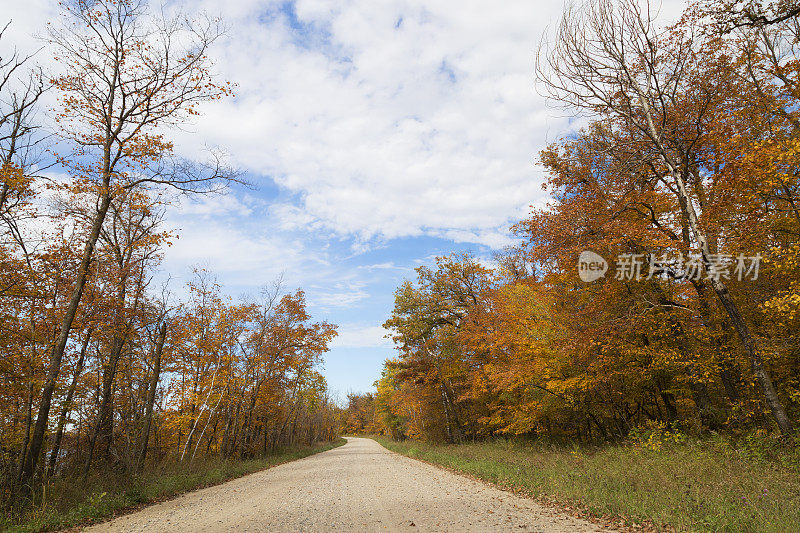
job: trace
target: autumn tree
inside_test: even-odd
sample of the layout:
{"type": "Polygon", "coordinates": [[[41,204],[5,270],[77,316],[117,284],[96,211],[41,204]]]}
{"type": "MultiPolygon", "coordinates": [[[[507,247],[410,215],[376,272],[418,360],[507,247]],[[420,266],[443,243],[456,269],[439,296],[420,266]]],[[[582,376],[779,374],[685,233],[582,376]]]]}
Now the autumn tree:
{"type": "Polygon", "coordinates": [[[174,357],[170,370],[176,377],[170,384],[168,399],[171,408],[165,423],[174,437],[170,439],[182,460],[192,460],[205,447],[206,453],[217,453],[225,457],[249,457],[266,453],[278,445],[295,443],[298,438],[308,443],[331,434],[332,418],[328,416],[332,408],[325,381],[317,369],[330,341],[336,335],[336,327],[326,322],[310,322],[303,293],[282,294],[279,283],[264,290],[260,301],[234,304],[221,296],[219,286],[208,272],[199,270],[189,286],[191,298],[173,320],[175,334],[174,357]]]}
{"type": "Polygon", "coordinates": [[[418,267],[417,272],[417,285],[407,281],[396,291],[394,309],[391,317],[383,326],[392,332],[401,355],[396,363],[399,380],[413,383],[426,398],[429,405],[440,411],[447,439],[452,442],[461,441],[467,429],[462,411],[466,406],[460,397],[466,386],[463,379],[466,358],[460,343],[455,342],[456,336],[467,320],[472,309],[483,304],[482,298],[492,281],[488,270],[469,255],[437,258],[436,268],[418,267]]]}
{"type": "MultiPolygon", "coordinates": [[[[94,429],[89,445],[86,471],[90,468],[96,445],[105,458],[110,455],[113,437],[113,388],[124,352],[130,353],[129,345],[134,339],[136,333],[141,330],[142,313],[147,302],[147,290],[150,284],[150,273],[158,265],[161,248],[169,235],[160,230],[161,210],[159,199],[150,197],[142,192],[133,190],[118,194],[110,204],[107,223],[103,225],[95,254],[100,263],[104,265],[103,278],[108,281],[105,290],[111,317],[104,329],[107,354],[102,364],[102,385],[100,402],[94,429]]],[[[90,210],[89,218],[94,215],[90,210]]]]}
{"type": "MultiPolygon", "coordinates": [[[[39,100],[46,89],[41,71],[32,65],[33,58],[14,49],[10,55],[0,59],[0,175],[2,182],[0,193],[0,211],[1,235],[4,255],[14,252],[21,253],[22,257],[29,259],[30,247],[23,223],[35,215],[31,201],[36,195],[33,172],[39,162],[39,146],[43,140],[37,118],[39,100]]],[[[9,26],[10,22],[0,30],[0,42],[4,41],[4,35],[9,26]]],[[[2,294],[13,288],[13,283],[2,287],[2,294]]]]}
{"type": "Polygon", "coordinates": [[[21,479],[27,483],[36,470],[48,424],[52,398],[73,322],[82,298],[94,252],[113,199],[126,191],[153,186],[168,186],[187,191],[219,186],[220,180],[229,176],[219,162],[205,169],[175,159],[172,153],[172,145],[158,130],[181,122],[196,112],[200,102],[221,97],[228,93],[228,85],[219,85],[211,79],[207,50],[221,32],[217,20],[188,21],[183,17],[168,18],[165,11],[149,13],[146,3],[133,0],[107,0],[92,2],[78,0],[64,5],[63,20],[51,28],[46,41],[61,66],[61,71],[52,82],[62,97],[56,118],[63,137],[76,146],[75,154],[61,162],[73,175],[72,190],[95,199],[95,211],[89,226],[83,252],[71,293],[50,358],[46,379],[41,391],[37,418],[21,479]]]}
{"type": "MultiPolygon", "coordinates": [[[[713,234],[707,228],[713,223],[713,211],[707,210],[706,188],[711,170],[701,152],[703,139],[709,134],[709,122],[715,118],[715,111],[724,104],[730,87],[725,57],[714,53],[715,41],[695,41],[690,27],[662,33],[654,27],[652,16],[633,1],[612,2],[608,0],[566,10],[553,45],[543,52],[539,62],[540,79],[553,97],[572,106],[606,117],[625,134],[628,145],[614,144],[611,148],[636,146],[642,157],[631,162],[643,170],[631,174],[646,187],[660,187],[671,194],[678,206],[677,214],[687,225],[693,250],[698,252],[706,270],[713,271],[714,259],[719,253],[713,234]]],[[[712,275],[707,282],[720,302],[746,354],[775,420],[784,434],[793,433],[793,427],[764,364],[762,352],[741,309],[742,303],[733,297],[725,280],[712,275]]]]}
{"type": "Polygon", "coordinates": [[[748,431],[758,425],[768,429],[773,419],[783,434],[792,433],[797,410],[798,340],[800,336],[797,175],[797,19],[792,2],[704,2],[690,7],[679,21],[665,30],[657,29],[647,7],[627,0],[568,7],[552,44],[543,46],[538,65],[541,86],[556,100],[591,119],[586,127],[554,142],[539,154],[551,200],[512,227],[520,243],[495,257],[497,268],[483,272],[469,290],[458,273],[470,260],[442,259],[396,289],[394,312],[385,326],[392,330],[399,357],[388,361],[376,386],[375,411],[385,433],[400,437],[455,440],[453,430],[461,427],[467,435],[525,434],[593,441],[624,438],[640,426],[650,424],[707,430],[748,431]],[[578,276],[577,259],[587,249],[613,261],[605,275],[589,283],[578,276]],[[455,399],[450,405],[440,383],[448,383],[455,399]]]}

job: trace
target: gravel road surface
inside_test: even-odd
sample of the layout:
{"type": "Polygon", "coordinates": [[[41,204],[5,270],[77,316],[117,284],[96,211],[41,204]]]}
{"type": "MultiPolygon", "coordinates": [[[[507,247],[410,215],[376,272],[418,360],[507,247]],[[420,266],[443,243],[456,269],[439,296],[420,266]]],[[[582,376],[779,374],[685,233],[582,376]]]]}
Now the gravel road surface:
{"type": "Polygon", "coordinates": [[[413,459],[390,452],[371,439],[349,438],[346,445],[310,457],[287,463],[216,486],[199,490],[87,529],[93,532],[229,532],[322,531],[527,531],[554,533],[608,531],[597,526],[542,506],[533,501],[413,459]]]}

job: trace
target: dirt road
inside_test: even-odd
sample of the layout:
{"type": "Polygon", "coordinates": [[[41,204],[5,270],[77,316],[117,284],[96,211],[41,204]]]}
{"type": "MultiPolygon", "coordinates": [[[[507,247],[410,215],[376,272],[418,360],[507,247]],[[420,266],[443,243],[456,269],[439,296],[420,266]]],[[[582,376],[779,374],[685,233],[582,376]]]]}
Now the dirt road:
{"type": "Polygon", "coordinates": [[[281,465],[217,486],[192,492],[88,529],[94,532],[134,532],[169,531],[182,532],[363,531],[529,531],[558,533],[600,531],[599,527],[543,507],[535,502],[429,465],[388,451],[371,439],[349,438],[347,445],[303,459],[281,465]]]}

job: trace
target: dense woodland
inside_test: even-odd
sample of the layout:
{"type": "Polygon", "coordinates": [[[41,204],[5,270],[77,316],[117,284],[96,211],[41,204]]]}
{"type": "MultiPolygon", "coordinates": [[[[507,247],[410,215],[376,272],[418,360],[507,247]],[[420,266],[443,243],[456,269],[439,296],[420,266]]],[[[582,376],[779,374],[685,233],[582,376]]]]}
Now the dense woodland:
{"type": "MultiPolygon", "coordinates": [[[[519,245],[489,258],[460,253],[440,258],[397,289],[394,309],[385,325],[397,346],[398,356],[387,361],[374,393],[350,396],[343,424],[348,431],[384,433],[393,437],[455,442],[498,435],[540,436],[589,442],[618,440],[646,427],[739,434],[757,431],[793,437],[800,419],[800,103],[800,6],[795,2],[705,0],[690,6],[674,24],[663,30],[643,4],[634,0],[598,0],[567,9],[559,26],[538,50],[537,87],[586,126],[546,148],[539,157],[551,201],[512,226],[519,245]],[[610,261],[606,275],[588,283],[579,277],[579,255],[588,250],[610,261]]],[[[164,251],[173,238],[163,220],[178,198],[221,193],[241,179],[214,150],[205,161],[187,161],[175,153],[169,135],[199,112],[200,103],[230,96],[233,87],[214,78],[207,50],[222,33],[219,20],[149,10],[147,2],[136,0],[72,0],[41,38],[48,68],[24,50],[0,58],[0,500],[6,508],[21,508],[54,479],[82,479],[108,471],[127,476],[166,462],[255,457],[282,446],[332,439],[341,427],[341,410],[331,401],[318,365],[337,328],[309,317],[302,290],[285,292],[279,283],[266,284],[261,294],[236,301],[226,296],[212,273],[198,267],[188,285],[170,294],[160,267],[164,251]]]]}
{"type": "Polygon", "coordinates": [[[350,395],[347,423],[349,431],[379,432],[396,437],[456,442],[494,435],[521,435],[596,442],[622,439],[638,428],[658,427],[696,433],[709,432],[794,434],[800,417],[800,163],[800,6],[795,2],[707,1],[692,5],[671,27],[661,30],[641,2],[602,0],[568,8],[555,32],[538,50],[538,89],[569,110],[579,110],[586,126],[546,148],[540,156],[551,201],[513,226],[520,244],[487,261],[464,253],[442,257],[396,290],[394,311],[384,326],[391,331],[399,354],[387,362],[374,394],[350,395]],[[589,283],[579,279],[578,256],[588,249],[610,262],[607,275],[589,283]],[[758,273],[740,260],[760,256],[758,273]],[[630,268],[636,257],[639,279],[630,268]]]}
{"type": "Polygon", "coordinates": [[[61,19],[51,23],[36,57],[19,50],[0,61],[0,162],[3,181],[0,201],[0,501],[20,508],[54,477],[80,480],[99,472],[134,473],[167,460],[190,462],[200,457],[240,458],[258,456],[281,446],[305,444],[334,437],[339,421],[318,366],[337,327],[310,318],[302,291],[286,292],[275,282],[256,297],[234,301],[224,295],[211,272],[197,268],[190,284],[169,294],[159,268],[164,249],[175,236],[164,230],[163,219],[180,195],[219,194],[238,178],[215,152],[204,162],[185,161],[175,154],[168,133],[195,115],[201,102],[229,96],[232,86],[213,79],[206,51],[221,33],[219,20],[174,16],[136,0],[79,0],[63,3],[61,19]],[[50,71],[36,66],[43,54],[56,61],[50,71]]]}

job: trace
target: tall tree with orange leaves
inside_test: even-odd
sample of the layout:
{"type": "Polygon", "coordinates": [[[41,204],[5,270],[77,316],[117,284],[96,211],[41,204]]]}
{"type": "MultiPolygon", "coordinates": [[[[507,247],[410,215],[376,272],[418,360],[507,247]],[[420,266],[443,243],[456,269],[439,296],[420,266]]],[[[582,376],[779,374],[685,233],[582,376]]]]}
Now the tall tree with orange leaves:
{"type": "Polygon", "coordinates": [[[95,207],[71,293],[51,354],[46,379],[41,391],[37,418],[21,477],[22,485],[27,484],[37,467],[49,418],[51,402],[72,325],[83,295],[92,258],[108,211],[114,199],[123,192],[154,185],[169,186],[185,191],[210,189],[231,177],[218,160],[205,169],[174,159],[171,143],[159,133],[159,128],[180,122],[195,113],[200,102],[221,97],[229,93],[228,85],[215,83],[211,78],[207,49],[221,33],[218,21],[206,19],[192,22],[182,17],[166,18],[164,10],[159,13],[148,12],[148,4],[138,0],[77,1],[64,4],[63,21],[53,26],[46,40],[63,70],[52,82],[61,95],[61,106],[56,118],[63,136],[76,146],[75,155],[61,162],[75,177],[69,189],[93,199],[95,207]]]}
{"type": "MultiPolygon", "coordinates": [[[[655,28],[653,17],[632,0],[604,1],[566,9],[552,46],[542,56],[540,79],[553,97],[578,108],[597,113],[614,124],[614,130],[622,133],[627,142],[610,144],[609,149],[636,149],[640,155],[632,160],[631,178],[641,180],[644,189],[659,189],[668,194],[677,206],[676,215],[684,222],[692,250],[698,254],[706,270],[712,271],[719,251],[713,225],[716,221],[713,208],[708,208],[708,183],[715,175],[703,153],[705,138],[713,138],[714,120],[722,120],[729,94],[739,92],[722,44],[715,39],[697,40],[691,17],[670,32],[660,32],[655,28]]],[[[762,350],[742,310],[742,303],[732,296],[727,281],[717,276],[706,277],[710,289],[717,297],[747,356],[774,418],[783,433],[792,434],[794,428],[765,365],[762,350]]]]}
{"type": "Polygon", "coordinates": [[[422,354],[447,354],[448,382],[458,383],[459,421],[470,435],[523,434],[598,440],[623,438],[644,423],[670,424],[702,430],[747,431],[757,426],[791,436],[797,421],[800,319],[798,181],[797,135],[798,39],[800,24],[794,2],[699,2],[672,26],[660,30],[646,4],[610,0],[568,7],[551,45],[543,48],[538,67],[542,86],[559,102],[592,118],[587,127],[552,144],[540,153],[552,201],[514,226],[520,245],[500,255],[471,306],[463,307],[455,327],[444,323],[448,307],[429,309],[429,285],[421,277],[398,288],[393,316],[386,324],[396,332],[414,325],[443,323],[412,350],[404,336],[394,335],[400,358],[387,361],[375,404],[386,433],[417,438],[447,438],[429,429],[447,419],[445,409],[433,410],[435,395],[423,385],[431,364],[422,354]],[[604,276],[589,282],[578,275],[578,257],[590,250],[612,263],[604,276]]]}

